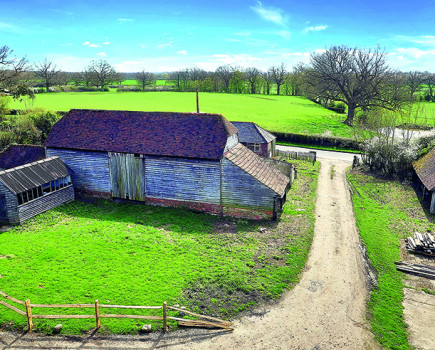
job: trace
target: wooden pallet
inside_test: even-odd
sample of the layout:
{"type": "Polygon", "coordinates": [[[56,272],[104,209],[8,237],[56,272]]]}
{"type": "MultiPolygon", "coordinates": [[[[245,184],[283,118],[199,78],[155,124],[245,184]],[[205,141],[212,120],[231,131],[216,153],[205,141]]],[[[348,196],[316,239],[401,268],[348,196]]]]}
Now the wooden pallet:
{"type": "Polygon", "coordinates": [[[422,254],[428,256],[435,256],[435,236],[431,233],[422,233],[416,232],[413,237],[409,237],[405,239],[406,245],[407,250],[412,253],[418,254],[422,254]]]}

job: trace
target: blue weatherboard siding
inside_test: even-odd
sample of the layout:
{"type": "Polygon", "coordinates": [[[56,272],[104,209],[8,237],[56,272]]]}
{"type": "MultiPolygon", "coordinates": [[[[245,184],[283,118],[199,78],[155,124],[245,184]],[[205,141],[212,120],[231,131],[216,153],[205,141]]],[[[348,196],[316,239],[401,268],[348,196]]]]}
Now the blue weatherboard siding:
{"type": "Polygon", "coordinates": [[[6,206],[1,210],[5,215],[0,218],[0,222],[5,222],[14,224],[15,223],[19,223],[18,208],[18,201],[16,195],[6,186],[0,182],[0,194],[3,194],[5,196],[3,204],[6,206]]]}
{"type": "Polygon", "coordinates": [[[220,205],[220,165],[219,161],[194,160],[183,158],[146,157],[145,163],[146,191],[146,196],[155,198],[181,200],[214,204],[220,205]]]}
{"type": "Polygon", "coordinates": [[[235,165],[227,159],[223,157],[222,162],[222,205],[229,207],[236,207],[258,209],[268,211],[273,211],[274,207],[274,202],[275,192],[235,165]]]}
{"type": "Polygon", "coordinates": [[[71,173],[74,187],[81,190],[111,194],[111,183],[109,167],[109,158],[107,152],[97,152],[76,150],[72,150],[52,148],[47,148],[47,157],[58,156],[66,165],[71,173]]]}

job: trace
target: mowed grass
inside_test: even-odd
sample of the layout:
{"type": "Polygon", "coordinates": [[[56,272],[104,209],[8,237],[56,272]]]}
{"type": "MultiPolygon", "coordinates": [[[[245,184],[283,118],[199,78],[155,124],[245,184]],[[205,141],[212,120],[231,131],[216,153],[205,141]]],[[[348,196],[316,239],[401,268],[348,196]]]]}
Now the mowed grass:
{"type": "MultiPolygon", "coordinates": [[[[252,121],[271,131],[305,134],[322,134],[327,133],[335,136],[348,137],[353,137],[353,129],[343,124],[346,116],[326,109],[302,97],[267,95],[256,95],[213,93],[199,93],[200,112],[204,112],[221,114],[231,121],[252,121]]],[[[196,100],[195,93],[165,92],[125,92],[121,93],[111,92],[78,92],[76,93],[58,93],[38,94],[35,98],[33,106],[62,111],[67,111],[73,108],[122,110],[153,111],[196,112],[196,100]]],[[[17,101],[10,103],[10,108],[24,109],[24,104],[17,101]]]]}
{"type": "MultiPolygon", "coordinates": [[[[244,220],[226,219],[182,209],[156,207],[99,200],[92,202],[76,201],[40,215],[22,225],[0,235],[0,279],[2,291],[21,300],[30,299],[32,303],[93,303],[97,298],[101,304],[136,305],[161,305],[166,300],[169,305],[180,304],[191,310],[206,314],[229,318],[249,307],[278,298],[284,290],[296,284],[308,255],[314,229],[314,205],[316,194],[318,167],[307,162],[297,161],[299,176],[289,194],[280,222],[255,222],[244,220]]],[[[76,334],[96,327],[93,320],[35,320],[36,330],[49,332],[55,324],[62,322],[65,333],[76,334]]],[[[102,319],[102,332],[133,333],[143,324],[150,321],[102,319]]],[[[26,329],[26,318],[0,305],[0,321],[4,328],[26,329]]],[[[35,309],[32,314],[49,314],[70,313],[93,314],[93,309],[35,309]]],[[[102,313],[131,313],[161,315],[161,311],[150,311],[102,309],[102,313]]],[[[161,321],[153,324],[154,329],[161,328],[161,321]]]]}
{"type": "Polygon", "coordinates": [[[347,175],[353,189],[353,201],[357,224],[362,240],[367,248],[368,256],[378,274],[378,286],[372,291],[369,304],[371,315],[372,330],[384,348],[393,349],[410,349],[408,342],[407,327],[403,318],[403,282],[404,274],[397,271],[393,261],[401,261],[400,240],[412,235],[416,231],[423,232],[435,230],[435,217],[423,209],[416,194],[411,186],[393,181],[379,179],[365,174],[351,173],[347,175]]]}

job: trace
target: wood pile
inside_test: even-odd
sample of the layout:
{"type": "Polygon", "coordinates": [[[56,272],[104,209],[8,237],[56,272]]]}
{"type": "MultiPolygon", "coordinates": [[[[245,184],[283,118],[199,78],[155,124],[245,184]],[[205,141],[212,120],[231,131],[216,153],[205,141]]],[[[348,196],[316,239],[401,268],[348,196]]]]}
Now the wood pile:
{"type": "Polygon", "coordinates": [[[413,264],[405,262],[397,262],[396,260],[395,265],[396,263],[396,269],[400,271],[409,273],[413,274],[430,279],[434,279],[435,281],[435,267],[424,265],[413,264]]]}
{"type": "Polygon", "coordinates": [[[405,240],[406,244],[406,248],[409,252],[431,256],[435,256],[435,239],[433,233],[422,233],[416,232],[413,237],[409,237],[405,240]]]}

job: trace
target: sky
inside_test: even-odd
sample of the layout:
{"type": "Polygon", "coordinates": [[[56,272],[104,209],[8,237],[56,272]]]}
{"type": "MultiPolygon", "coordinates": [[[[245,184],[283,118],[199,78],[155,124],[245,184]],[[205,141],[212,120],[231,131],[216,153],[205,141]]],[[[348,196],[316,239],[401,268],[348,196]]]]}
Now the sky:
{"type": "Polygon", "coordinates": [[[54,62],[62,71],[80,71],[93,60],[103,59],[121,72],[135,72],[139,71],[166,72],[196,67],[210,71],[227,64],[243,68],[256,67],[263,71],[282,62],[290,69],[299,62],[309,63],[310,54],[314,52],[320,53],[333,45],[372,49],[378,46],[388,54],[388,63],[393,68],[405,71],[417,70],[435,72],[435,1],[371,0],[358,1],[344,0],[313,0],[305,1],[273,0],[255,1],[219,0],[174,0],[144,1],[134,0],[76,1],[34,0],[30,1],[12,0],[0,0],[0,46],[7,45],[19,59],[25,56],[30,63],[39,63],[46,59],[54,62]]]}

